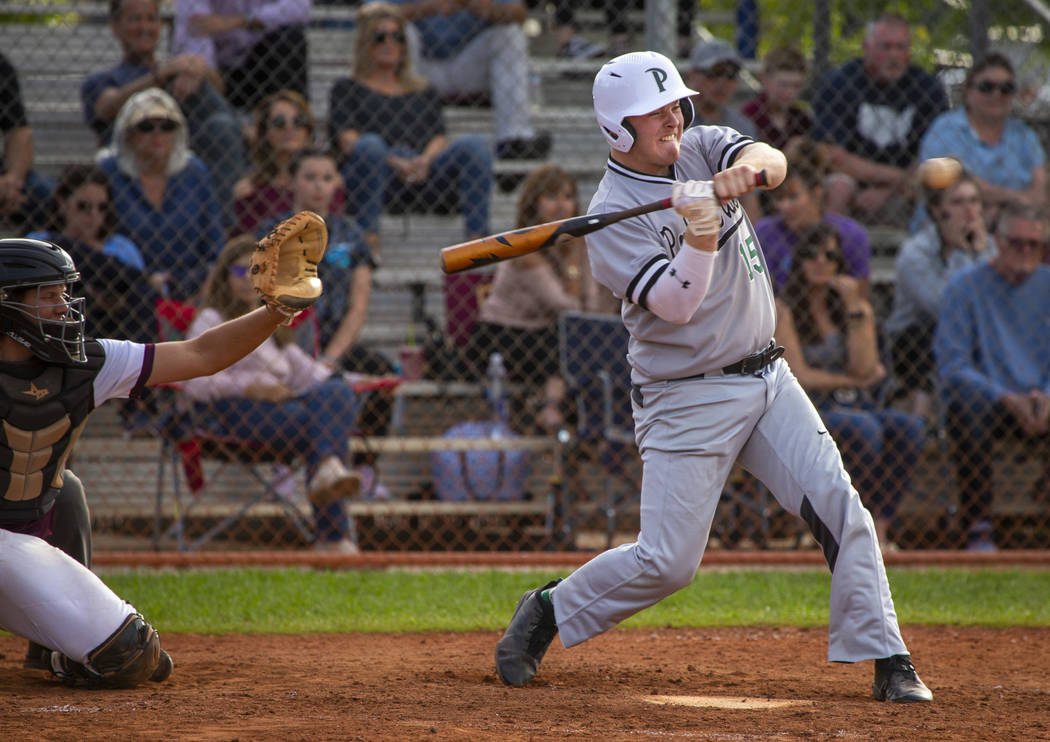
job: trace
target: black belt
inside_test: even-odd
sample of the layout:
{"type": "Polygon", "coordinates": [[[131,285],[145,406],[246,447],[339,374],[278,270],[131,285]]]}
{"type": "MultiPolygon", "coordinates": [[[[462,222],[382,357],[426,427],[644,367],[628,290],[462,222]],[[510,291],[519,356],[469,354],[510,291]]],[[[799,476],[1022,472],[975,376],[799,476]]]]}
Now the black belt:
{"type": "Polygon", "coordinates": [[[722,368],[720,372],[710,372],[669,380],[670,381],[681,381],[701,379],[708,377],[723,375],[738,375],[755,374],[764,369],[784,354],[784,348],[771,341],[767,347],[761,351],[750,355],[739,361],[722,368]]]}
{"type": "MultiPolygon", "coordinates": [[[[764,350],[750,355],[735,363],[722,368],[719,372],[708,372],[685,377],[666,380],[670,382],[676,382],[703,379],[707,377],[715,377],[721,375],[732,375],[757,374],[778,359],[784,354],[784,348],[771,341],[764,350]]],[[[639,407],[643,407],[643,399],[640,385],[631,384],[631,397],[639,407]]]]}

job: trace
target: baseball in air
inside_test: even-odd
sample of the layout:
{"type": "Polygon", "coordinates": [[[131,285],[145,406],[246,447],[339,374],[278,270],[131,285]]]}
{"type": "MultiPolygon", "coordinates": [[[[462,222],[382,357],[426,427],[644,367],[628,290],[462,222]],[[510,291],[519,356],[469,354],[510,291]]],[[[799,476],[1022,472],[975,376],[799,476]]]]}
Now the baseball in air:
{"type": "Polygon", "coordinates": [[[926,160],[920,166],[921,183],[926,187],[933,189],[943,189],[948,188],[955,184],[962,175],[963,167],[960,161],[951,157],[940,157],[926,160]]]}

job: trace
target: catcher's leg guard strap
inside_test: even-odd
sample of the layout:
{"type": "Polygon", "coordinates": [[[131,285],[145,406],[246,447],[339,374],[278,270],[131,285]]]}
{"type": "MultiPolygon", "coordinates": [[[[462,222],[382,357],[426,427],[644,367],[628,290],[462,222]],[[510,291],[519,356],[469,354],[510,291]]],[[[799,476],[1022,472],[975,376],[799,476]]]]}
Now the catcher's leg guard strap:
{"type": "Polygon", "coordinates": [[[104,684],[112,686],[123,687],[133,686],[150,678],[158,666],[161,651],[159,635],[153,627],[145,621],[141,615],[136,613],[128,616],[119,629],[88,655],[89,666],[100,674],[104,684]]]}

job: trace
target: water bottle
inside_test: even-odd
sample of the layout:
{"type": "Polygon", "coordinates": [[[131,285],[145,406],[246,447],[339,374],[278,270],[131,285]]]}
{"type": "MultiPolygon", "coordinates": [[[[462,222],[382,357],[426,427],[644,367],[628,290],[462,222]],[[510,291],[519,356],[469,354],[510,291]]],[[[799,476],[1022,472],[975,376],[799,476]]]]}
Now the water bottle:
{"type": "Polygon", "coordinates": [[[502,354],[495,352],[490,355],[487,372],[487,382],[486,397],[496,419],[503,422],[507,421],[506,388],[506,382],[507,374],[502,354]]]}

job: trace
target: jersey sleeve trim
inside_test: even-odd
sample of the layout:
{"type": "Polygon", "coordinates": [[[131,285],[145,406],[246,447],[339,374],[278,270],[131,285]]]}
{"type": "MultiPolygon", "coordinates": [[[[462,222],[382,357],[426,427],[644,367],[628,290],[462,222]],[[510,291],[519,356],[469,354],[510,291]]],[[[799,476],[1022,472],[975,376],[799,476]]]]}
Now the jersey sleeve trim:
{"type": "Polygon", "coordinates": [[[742,149],[756,141],[750,137],[744,136],[723,148],[722,152],[719,157],[718,171],[724,170],[731,166],[742,149]]]}
{"type": "Polygon", "coordinates": [[[129,398],[139,398],[146,387],[147,382],[152,373],[155,350],[155,346],[152,342],[144,345],[144,352],[141,371],[135,383],[129,393],[129,398]]]}
{"type": "Polygon", "coordinates": [[[647,261],[639,271],[629,283],[626,290],[624,298],[631,303],[638,303],[635,293],[636,288],[641,284],[648,288],[648,282],[644,280],[654,271],[656,266],[662,261],[666,265],[666,258],[660,254],[647,261]]]}
{"type": "Polygon", "coordinates": [[[647,299],[650,291],[662,274],[666,271],[670,264],[669,262],[665,261],[656,268],[646,282],[641,292],[639,293],[637,301],[638,305],[648,310],[649,308],[647,299]]]}

